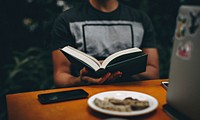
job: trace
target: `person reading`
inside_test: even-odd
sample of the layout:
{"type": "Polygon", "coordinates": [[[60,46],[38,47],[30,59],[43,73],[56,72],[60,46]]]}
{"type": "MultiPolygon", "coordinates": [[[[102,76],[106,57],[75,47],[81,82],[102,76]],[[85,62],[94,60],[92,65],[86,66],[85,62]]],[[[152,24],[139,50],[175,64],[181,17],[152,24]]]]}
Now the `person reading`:
{"type": "MultiPolygon", "coordinates": [[[[79,70],[76,69],[76,65],[71,62],[59,49],[67,46],[71,46],[87,54],[96,58],[102,63],[104,59],[110,55],[119,51],[131,48],[137,47],[141,49],[144,53],[148,55],[147,63],[146,67],[146,71],[138,74],[129,76],[130,80],[136,80],[155,79],[159,78],[159,74],[158,53],[156,48],[156,44],[155,35],[154,29],[150,19],[146,14],[142,12],[127,6],[123,4],[116,0],[88,0],[60,14],[56,20],[52,32],[52,47],[53,51],[52,53],[52,57],[54,68],[54,82],[57,87],[65,87],[81,85],[87,84],[101,84],[106,83],[112,81],[112,82],[123,81],[127,80],[127,78],[122,78],[124,73],[120,71],[110,72],[96,78],[88,75],[90,71],[85,67],[83,69],[79,70]]],[[[130,68],[134,68],[134,66],[130,66],[130,68]]]]}

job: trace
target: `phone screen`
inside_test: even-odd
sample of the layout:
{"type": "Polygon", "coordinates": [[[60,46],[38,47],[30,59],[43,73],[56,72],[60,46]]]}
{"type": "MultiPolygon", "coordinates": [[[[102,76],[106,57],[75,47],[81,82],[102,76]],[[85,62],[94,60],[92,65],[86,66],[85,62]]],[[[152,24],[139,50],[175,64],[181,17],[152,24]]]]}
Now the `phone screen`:
{"type": "Polygon", "coordinates": [[[88,93],[82,89],[78,89],[74,90],[64,91],[51,93],[41,94],[38,95],[38,100],[39,98],[40,103],[44,104],[51,103],[59,102],[67,100],[71,100],[76,99],[84,98],[88,96],[88,93]]]}

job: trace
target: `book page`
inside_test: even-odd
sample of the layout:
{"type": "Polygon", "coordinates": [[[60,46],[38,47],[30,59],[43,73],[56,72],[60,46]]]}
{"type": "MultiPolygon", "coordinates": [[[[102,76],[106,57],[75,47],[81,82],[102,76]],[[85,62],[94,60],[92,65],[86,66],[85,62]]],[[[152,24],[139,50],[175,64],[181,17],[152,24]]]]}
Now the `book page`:
{"type": "Polygon", "coordinates": [[[106,67],[109,63],[110,62],[114,59],[122,55],[128,54],[136,52],[141,52],[142,50],[138,48],[134,47],[136,48],[131,48],[120,51],[113,54],[107,57],[103,62],[101,66],[101,68],[106,68],[106,67]]]}
{"type": "Polygon", "coordinates": [[[68,46],[69,48],[85,56],[86,56],[92,60],[100,67],[101,65],[99,61],[95,58],[94,57],[87,54],[81,51],[74,48],[70,46],[68,46]]]}
{"type": "Polygon", "coordinates": [[[100,63],[97,61],[99,60],[97,60],[91,56],[87,55],[87,54],[76,49],[72,47],[68,46],[66,48],[65,46],[62,50],[72,56],[75,57],[75,58],[80,60],[90,66],[96,71],[99,69],[100,63]]]}

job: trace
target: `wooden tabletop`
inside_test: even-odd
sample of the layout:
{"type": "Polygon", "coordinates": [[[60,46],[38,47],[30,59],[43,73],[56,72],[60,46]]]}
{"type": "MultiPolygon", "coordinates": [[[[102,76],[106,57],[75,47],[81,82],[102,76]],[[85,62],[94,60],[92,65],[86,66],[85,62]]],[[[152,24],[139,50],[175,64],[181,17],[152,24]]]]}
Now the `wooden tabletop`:
{"type": "Polygon", "coordinates": [[[98,85],[86,86],[67,88],[47,90],[31,92],[20,93],[16,94],[10,94],[6,96],[7,103],[8,117],[9,120],[83,120],[81,119],[88,120],[96,120],[121,118],[125,119],[158,120],[171,120],[171,118],[163,111],[162,107],[166,102],[166,90],[160,85],[161,81],[167,81],[162,79],[160,80],[154,80],[124,83],[120,83],[109,85],[98,85]],[[95,111],[90,108],[89,107],[87,103],[88,98],[98,93],[107,91],[111,91],[114,90],[126,90],[140,92],[148,94],[154,97],[158,100],[159,104],[158,108],[154,111],[150,113],[144,115],[128,117],[119,117],[108,115],[103,114],[95,111]],[[57,103],[42,105],[38,100],[38,94],[45,93],[62,91],[67,90],[79,89],[79,88],[83,89],[89,93],[89,97],[84,99],[74,100],[57,103]]]}

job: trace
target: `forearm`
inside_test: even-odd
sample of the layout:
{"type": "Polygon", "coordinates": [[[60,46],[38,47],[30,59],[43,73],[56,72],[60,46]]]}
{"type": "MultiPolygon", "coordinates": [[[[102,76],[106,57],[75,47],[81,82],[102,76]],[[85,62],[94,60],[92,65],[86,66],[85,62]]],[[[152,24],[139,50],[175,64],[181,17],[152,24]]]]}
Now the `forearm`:
{"type": "Polygon", "coordinates": [[[80,77],[77,77],[73,76],[70,74],[63,72],[59,72],[61,73],[55,73],[54,76],[54,83],[56,87],[68,87],[80,85],[81,83],[80,77]]]}
{"type": "Polygon", "coordinates": [[[133,79],[138,80],[145,80],[154,79],[158,79],[159,77],[159,64],[158,53],[156,48],[144,48],[143,51],[144,53],[148,54],[148,58],[147,62],[146,71],[137,75],[132,76],[133,79]]]}
{"type": "Polygon", "coordinates": [[[153,66],[147,66],[146,69],[146,71],[142,73],[132,76],[133,79],[136,80],[143,80],[158,79],[159,77],[159,69],[153,66]]]}
{"type": "Polygon", "coordinates": [[[81,81],[80,83],[80,77],[76,77],[71,74],[71,64],[67,58],[66,60],[66,58],[60,50],[56,50],[52,52],[52,57],[54,68],[54,82],[56,87],[69,87],[73,86],[80,85],[81,81]]]}

